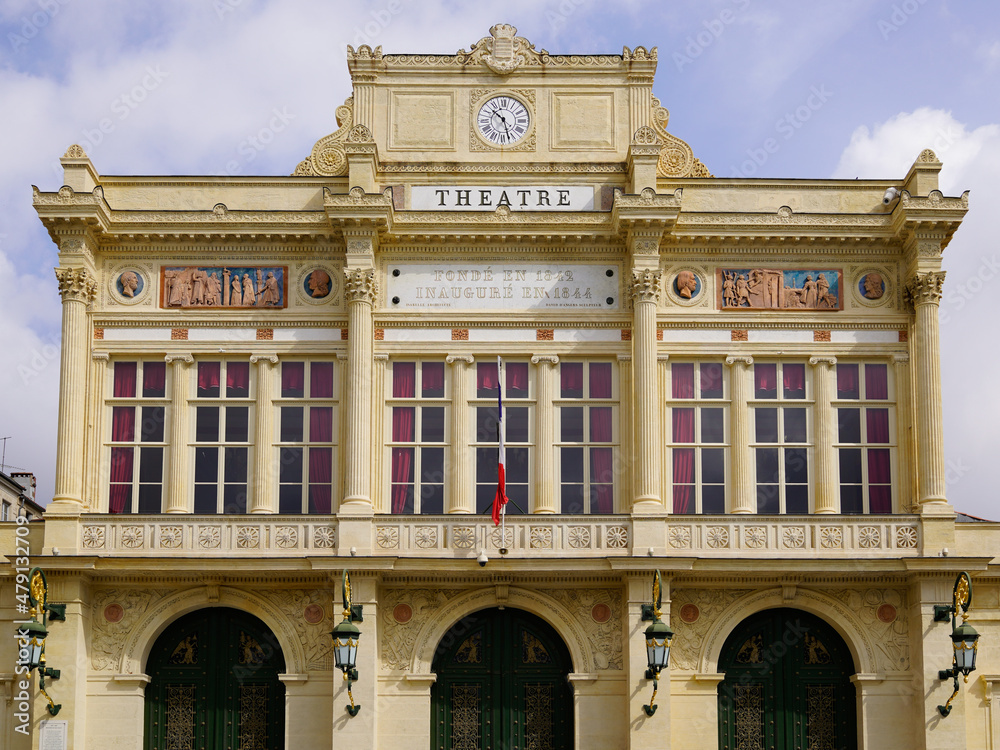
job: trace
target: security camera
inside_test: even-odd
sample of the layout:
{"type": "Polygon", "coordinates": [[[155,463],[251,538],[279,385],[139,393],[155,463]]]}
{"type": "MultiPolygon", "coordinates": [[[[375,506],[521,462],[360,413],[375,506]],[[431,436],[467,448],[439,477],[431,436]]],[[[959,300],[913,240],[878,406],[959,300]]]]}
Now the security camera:
{"type": "Polygon", "coordinates": [[[478,563],[480,567],[485,567],[488,561],[488,558],[485,552],[485,550],[481,550],[477,558],[478,563]]]}
{"type": "Polygon", "coordinates": [[[900,195],[900,191],[894,187],[889,187],[886,191],[883,197],[882,201],[884,205],[888,205],[894,201],[900,195]]]}

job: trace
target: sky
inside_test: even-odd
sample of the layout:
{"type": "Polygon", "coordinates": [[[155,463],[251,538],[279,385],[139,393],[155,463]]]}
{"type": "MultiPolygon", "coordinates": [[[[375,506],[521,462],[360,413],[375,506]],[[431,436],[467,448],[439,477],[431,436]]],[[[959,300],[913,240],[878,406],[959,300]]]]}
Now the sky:
{"type": "Polygon", "coordinates": [[[1000,250],[989,222],[1000,213],[1000,195],[988,184],[1000,171],[1000,5],[993,0],[674,0],[663,2],[572,0],[509,0],[501,4],[439,0],[170,0],[0,0],[0,318],[0,437],[7,437],[3,469],[34,471],[43,505],[53,495],[61,307],[53,272],[57,253],[31,206],[31,184],[50,192],[63,184],[58,159],[73,142],[83,146],[100,174],[181,174],[289,175],[318,139],[336,129],[334,111],[350,93],[345,46],[381,45],[385,52],[452,54],[477,42],[495,22],[512,23],[536,48],[555,53],[620,53],[623,46],[658,47],[655,93],[671,113],[669,131],[688,142],[716,177],[901,179],[922,149],[931,147],[942,161],[941,188],[947,196],[971,190],[969,215],[943,255],[947,277],[940,311],[948,499],[959,511],[1000,520],[1000,494],[991,473],[1000,443],[1000,390],[990,374],[1000,372],[996,322],[1000,316],[1000,250]],[[761,147],[770,138],[778,142],[772,154],[761,147]]]}

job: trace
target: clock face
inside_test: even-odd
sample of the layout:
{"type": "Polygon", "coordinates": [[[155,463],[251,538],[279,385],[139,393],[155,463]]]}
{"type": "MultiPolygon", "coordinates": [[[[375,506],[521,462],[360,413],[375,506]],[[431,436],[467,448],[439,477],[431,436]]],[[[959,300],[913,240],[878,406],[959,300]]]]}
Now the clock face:
{"type": "Polygon", "coordinates": [[[527,108],[518,100],[507,96],[497,96],[487,101],[479,110],[477,120],[479,132],[485,139],[491,143],[503,146],[514,144],[524,136],[529,128],[530,118],[527,108]]]}

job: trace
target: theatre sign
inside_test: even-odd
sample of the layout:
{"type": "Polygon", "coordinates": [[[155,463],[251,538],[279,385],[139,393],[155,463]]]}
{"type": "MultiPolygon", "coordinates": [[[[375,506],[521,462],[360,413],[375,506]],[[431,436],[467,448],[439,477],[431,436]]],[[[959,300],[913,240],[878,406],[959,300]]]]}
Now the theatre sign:
{"type": "Polygon", "coordinates": [[[595,188],[591,186],[504,186],[490,185],[470,186],[413,186],[410,190],[410,210],[492,211],[503,205],[512,211],[594,211],[595,188]]]}

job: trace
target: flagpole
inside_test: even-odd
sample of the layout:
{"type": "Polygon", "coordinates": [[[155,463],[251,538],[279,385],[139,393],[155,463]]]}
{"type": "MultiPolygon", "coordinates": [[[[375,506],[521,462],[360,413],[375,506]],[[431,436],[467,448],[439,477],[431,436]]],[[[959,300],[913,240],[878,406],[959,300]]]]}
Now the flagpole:
{"type": "MultiPolygon", "coordinates": [[[[497,358],[498,368],[498,380],[497,378],[499,413],[499,423],[498,430],[503,431],[502,399],[503,377],[502,361],[499,354],[497,358]]],[[[501,545],[499,549],[501,556],[505,556],[508,552],[506,545],[506,502],[501,505],[500,511],[501,519],[501,545]]],[[[501,436],[500,440],[501,446],[505,441],[505,436],[501,436]]]]}

